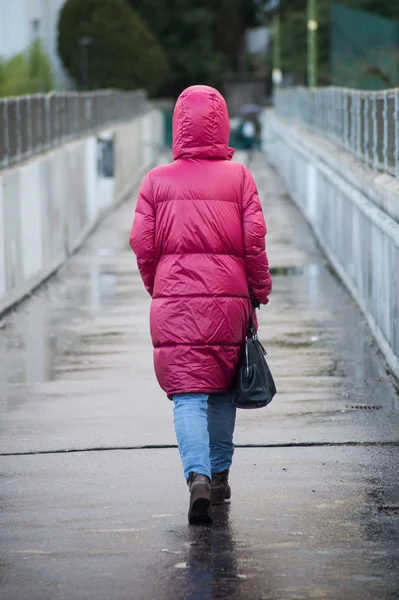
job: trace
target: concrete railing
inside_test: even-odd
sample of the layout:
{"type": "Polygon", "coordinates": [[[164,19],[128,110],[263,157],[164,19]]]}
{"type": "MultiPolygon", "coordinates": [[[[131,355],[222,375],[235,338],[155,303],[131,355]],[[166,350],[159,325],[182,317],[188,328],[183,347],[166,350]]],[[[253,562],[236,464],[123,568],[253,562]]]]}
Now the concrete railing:
{"type": "Polygon", "coordinates": [[[357,160],[373,169],[382,171],[399,178],[399,88],[390,89],[376,92],[334,87],[314,88],[297,87],[277,90],[274,100],[276,112],[283,117],[293,118],[307,127],[336,143],[355,156],[357,160]]]}
{"type": "Polygon", "coordinates": [[[0,313],[22,298],[58,268],[79,246],[108,210],[131,194],[145,173],[155,161],[157,151],[162,144],[163,134],[162,113],[157,110],[152,110],[132,120],[112,126],[108,130],[69,143],[33,158],[28,162],[0,172],[0,313]]]}
{"type": "Polygon", "coordinates": [[[6,168],[21,162],[36,154],[44,152],[76,139],[93,135],[110,125],[131,120],[148,110],[147,93],[143,90],[125,91],[108,89],[88,92],[52,92],[48,94],[36,94],[24,96],[0,98],[0,168],[6,168]]]}
{"type": "Polygon", "coordinates": [[[379,174],[363,166],[352,156],[329,140],[304,128],[295,121],[277,115],[273,109],[264,113],[263,134],[263,146],[271,162],[275,164],[285,181],[290,194],[312,227],[330,262],[365,314],[371,329],[392,371],[399,379],[399,181],[387,174],[379,174]]]}

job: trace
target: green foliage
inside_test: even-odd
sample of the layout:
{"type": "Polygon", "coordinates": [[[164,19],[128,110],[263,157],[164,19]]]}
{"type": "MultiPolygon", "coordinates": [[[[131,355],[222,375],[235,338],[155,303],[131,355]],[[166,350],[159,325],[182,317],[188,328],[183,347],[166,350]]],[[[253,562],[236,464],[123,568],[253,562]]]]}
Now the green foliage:
{"type": "Polygon", "coordinates": [[[35,40],[31,45],[26,52],[15,55],[8,60],[0,61],[0,96],[15,96],[43,92],[47,92],[53,89],[53,75],[50,60],[42,48],[40,40],[35,40]]]}
{"type": "Polygon", "coordinates": [[[253,0],[213,0],[212,5],[212,9],[214,16],[215,26],[214,31],[215,47],[223,54],[225,70],[235,72],[241,70],[244,65],[244,48],[245,30],[258,24],[257,16],[258,14],[258,4],[253,0]]]}
{"type": "Polygon", "coordinates": [[[218,80],[222,64],[222,56],[215,50],[213,42],[213,15],[201,1],[195,2],[188,0],[130,0],[130,4],[138,11],[144,20],[158,38],[165,49],[171,69],[167,83],[163,90],[166,95],[176,95],[185,87],[193,83],[206,83],[214,86],[218,80]]]}
{"type": "Polygon", "coordinates": [[[28,52],[28,60],[30,73],[32,78],[36,83],[35,87],[40,91],[44,92],[48,92],[53,89],[54,85],[52,67],[50,59],[42,48],[41,42],[38,38],[31,45],[28,52]]]}
{"type": "Polygon", "coordinates": [[[243,47],[243,36],[246,27],[256,24],[257,13],[259,8],[256,0],[184,0],[126,0],[132,7],[138,11],[148,26],[159,39],[166,51],[171,68],[169,77],[163,89],[164,94],[176,96],[187,86],[198,83],[219,86],[223,72],[227,70],[238,70],[243,47]]]}
{"type": "Polygon", "coordinates": [[[32,93],[34,91],[30,75],[28,62],[25,55],[22,53],[12,57],[9,60],[0,62],[0,96],[15,96],[32,93]]]}
{"type": "MultiPolygon", "coordinates": [[[[282,65],[283,73],[293,75],[295,83],[305,85],[307,81],[307,0],[282,0],[281,23],[282,65]]],[[[330,0],[318,0],[317,5],[318,35],[318,60],[319,84],[331,84],[330,76],[329,55],[329,18],[330,0]]]]}
{"type": "Polygon", "coordinates": [[[65,67],[75,81],[79,82],[81,78],[81,58],[80,39],[86,37],[90,39],[90,44],[87,49],[88,65],[88,89],[118,88],[125,89],[145,88],[151,93],[155,93],[166,78],[168,71],[167,59],[161,46],[140,17],[122,0],[67,0],[61,11],[58,27],[58,50],[65,67]]]}

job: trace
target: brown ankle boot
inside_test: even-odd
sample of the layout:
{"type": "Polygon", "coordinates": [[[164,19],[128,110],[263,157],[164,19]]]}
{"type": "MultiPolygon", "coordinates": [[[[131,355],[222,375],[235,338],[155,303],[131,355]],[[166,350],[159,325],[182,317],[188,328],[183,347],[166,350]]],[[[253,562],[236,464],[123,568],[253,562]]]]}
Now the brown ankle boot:
{"type": "Polygon", "coordinates": [[[188,517],[189,523],[202,522],[211,522],[212,520],[210,513],[210,503],[211,505],[210,497],[211,493],[210,488],[210,479],[204,475],[191,472],[187,481],[190,493],[190,500],[188,517]]]}
{"type": "Polygon", "coordinates": [[[231,489],[228,483],[229,470],[226,470],[220,473],[212,473],[211,490],[211,505],[220,505],[224,504],[225,500],[230,499],[231,495],[231,489]]]}

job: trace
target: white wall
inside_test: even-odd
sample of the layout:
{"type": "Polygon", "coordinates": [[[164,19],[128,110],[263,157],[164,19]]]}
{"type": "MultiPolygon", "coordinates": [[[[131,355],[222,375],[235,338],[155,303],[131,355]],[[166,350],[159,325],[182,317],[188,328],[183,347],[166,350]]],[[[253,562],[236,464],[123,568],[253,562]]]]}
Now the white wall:
{"type": "Polygon", "coordinates": [[[0,313],[20,299],[59,267],[84,240],[99,220],[114,206],[129,196],[140,182],[144,174],[155,162],[157,150],[163,142],[163,121],[161,112],[154,110],[136,119],[101,133],[101,137],[114,137],[115,151],[115,178],[104,178],[98,174],[97,138],[93,136],[69,143],[48,153],[37,156],[25,164],[0,172],[0,313]]]}
{"type": "Polygon", "coordinates": [[[272,111],[267,111],[263,123],[263,144],[270,161],[275,164],[285,180],[290,194],[311,225],[330,262],[361,308],[380,347],[393,372],[399,379],[399,182],[389,175],[376,173],[361,166],[354,158],[332,143],[301,127],[294,121],[288,121],[279,117],[272,111]]]}
{"type": "Polygon", "coordinates": [[[57,88],[66,89],[71,88],[71,81],[63,68],[57,52],[57,32],[59,12],[66,0],[0,0],[0,57],[8,58],[25,50],[36,37],[41,38],[44,49],[49,56],[53,65],[57,88]],[[34,25],[35,20],[40,26],[35,34],[34,25]]]}

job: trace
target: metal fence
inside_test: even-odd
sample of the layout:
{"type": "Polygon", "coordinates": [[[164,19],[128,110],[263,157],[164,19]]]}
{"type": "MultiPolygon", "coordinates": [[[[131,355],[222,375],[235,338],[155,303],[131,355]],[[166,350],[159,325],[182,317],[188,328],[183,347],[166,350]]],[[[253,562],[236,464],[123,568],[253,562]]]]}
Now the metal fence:
{"type": "Polygon", "coordinates": [[[8,98],[0,98],[0,168],[11,166],[36,154],[77,138],[89,135],[114,123],[131,119],[140,114],[146,109],[146,93],[141,90],[126,92],[111,90],[101,90],[93,92],[60,92],[8,98]]]}
{"type": "Polygon", "coordinates": [[[298,119],[322,135],[327,137],[342,146],[364,164],[377,171],[382,171],[399,178],[399,88],[378,92],[359,91],[350,89],[329,87],[321,89],[293,88],[281,89],[275,93],[275,106],[277,113],[284,117],[298,119]]]}

